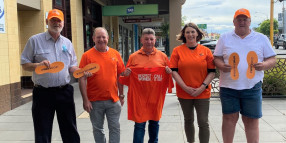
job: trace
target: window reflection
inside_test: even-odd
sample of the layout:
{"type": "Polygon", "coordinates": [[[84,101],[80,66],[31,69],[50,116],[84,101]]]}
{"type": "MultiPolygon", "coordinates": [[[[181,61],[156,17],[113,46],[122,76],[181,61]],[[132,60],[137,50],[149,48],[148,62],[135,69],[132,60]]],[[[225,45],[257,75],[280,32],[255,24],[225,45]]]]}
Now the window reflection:
{"type": "Polygon", "coordinates": [[[55,5],[61,7],[63,6],[63,1],[61,0],[55,0],[55,5]]]}

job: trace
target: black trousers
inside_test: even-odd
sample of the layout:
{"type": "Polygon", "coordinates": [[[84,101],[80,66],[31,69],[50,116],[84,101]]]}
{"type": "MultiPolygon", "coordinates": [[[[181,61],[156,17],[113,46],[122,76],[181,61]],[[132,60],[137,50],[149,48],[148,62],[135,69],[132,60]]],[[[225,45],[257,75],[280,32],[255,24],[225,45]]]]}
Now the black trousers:
{"type": "Polygon", "coordinates": [[[71,85],[67,85],[63,87],[45,88],[40,86],[33,88],[33,96],[32,113],[34,126],[35,136],[35,143],[51,143],[52,130],[54,117],[56,111],[56,113],[61,135],[63,143],[80,143],[80,138],[77,130],[76,121],[75,107],[73,93],[74,95],[74,90],[71,85]]]}

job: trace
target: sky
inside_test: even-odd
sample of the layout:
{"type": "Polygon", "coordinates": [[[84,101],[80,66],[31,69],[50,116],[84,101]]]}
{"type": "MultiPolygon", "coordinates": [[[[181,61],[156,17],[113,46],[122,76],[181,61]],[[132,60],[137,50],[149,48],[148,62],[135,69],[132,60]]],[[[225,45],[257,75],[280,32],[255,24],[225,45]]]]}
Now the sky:
{"type": "MultiPolygon", "coordinates": [[[[241,8],[245,8],[250,11],[251,19],[251,28],[258,27],[261,22],[267,19],[270,19],[270,4],[271,0],[186,0],[182,7],[182,15],[187,17],[185,23],[189,22],[193,22],[197,24],[207,24],[207,31],[208,33],[212,32],[221,34],[234,29],[233,22],[233,18],[235,11],[241,8]]],[[[274,17],[277,21],[278,13],[282,13],[283,3],[278,0],[274,0],[274,17]]],[[[284,6],[286,9],[286,0],[284,6]]]]}

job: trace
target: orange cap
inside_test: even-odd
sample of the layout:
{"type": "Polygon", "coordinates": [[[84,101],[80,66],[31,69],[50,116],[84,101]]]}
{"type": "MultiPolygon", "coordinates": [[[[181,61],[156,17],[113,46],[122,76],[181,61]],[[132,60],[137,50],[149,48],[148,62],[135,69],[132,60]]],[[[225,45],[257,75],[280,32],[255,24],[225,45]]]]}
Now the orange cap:
{"type": "Polygon", "coordinates": [[[247,9],[243,8],[239,9],[235,12],[234,18],[235,18],[239,15],[244,15],[248,17],[249,18],[251,18],[250,13],[247,9]]]}
{"type": "Polygon", "coordinates": [[[62,11],[57,9],[53,9],[49,11],[47,19],[50,20],[50,19],[55,17],[56,18],[61,19],[59,20],[64,21],[64,16],[62,11]]]}

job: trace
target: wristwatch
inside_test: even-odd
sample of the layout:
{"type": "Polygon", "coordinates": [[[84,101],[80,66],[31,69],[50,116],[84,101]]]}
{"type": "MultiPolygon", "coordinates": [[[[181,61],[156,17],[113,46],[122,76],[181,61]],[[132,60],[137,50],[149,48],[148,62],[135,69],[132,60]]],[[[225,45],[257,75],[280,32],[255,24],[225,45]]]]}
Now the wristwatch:
{"type": "Polygon", "coordinates": [[[124,98],[126,96],[122,94],[119,95],[120,98],[124,98]]]}
{"type": "Polygon", "coordinates": [[[204,83],[201,84],[204,85],[207,90],[208,86],[208,85],[204,83]]]}

